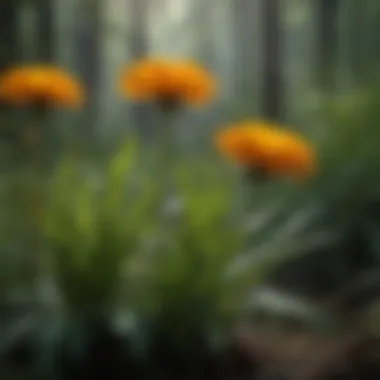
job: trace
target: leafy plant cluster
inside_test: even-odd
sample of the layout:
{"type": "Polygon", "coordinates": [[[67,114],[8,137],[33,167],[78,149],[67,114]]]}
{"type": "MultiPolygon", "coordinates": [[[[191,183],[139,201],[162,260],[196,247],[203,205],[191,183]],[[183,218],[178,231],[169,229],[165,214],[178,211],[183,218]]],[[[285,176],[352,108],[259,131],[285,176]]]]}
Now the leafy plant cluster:
{"type": "MultiPolygon", "coordinates": [[[[172,159],[169,166],[158,167],[155,152],[147,152],[134,136],[129,136],[113,154],[103,160],[84,157],[73,151],[66,151],[49,181],[28,178],[28,182],[20,173],[12,175],[0,189],[3,203],[1,244],[3,262],[0,289],[3,303],[8,305],[9,296],[23,281],[31,291],[34,304],[18,313],[24,315],[38,310],[37,332],[52,324],[63,336],[70,330],[74,339],[84,333],[88,321],[100,315],[110,321],[129,326],[128,334],[147,348],[156,334],[172,339],[175,347],[191,346],[190,340],[199,333],[217,345],[228,336],[228,329],[239,316],[250,290],[258,283],[264,282],[269,273],[294,256],[309,253],[315,245],[327,244],[341,233],[359,225],[365,227],[369,238],[375,245],[378,219],[373,206],[378,201],[379,189],[377,136],[380,117],[380,94],[378,85],[339,97],[322,109],[320,117],[322,133],[314,139],[319,151],[319,172],[311,183],[299,186],[276,180],[266,183],[246,182],[242,175],[227,167],[212,155],[172,159]],[[41,296],[38,290],[41,286],[55,291],[54,303],[41,296]],[[68,328],[82,318],[84,322],[80,327],[81,334],[68,328]],[[20,235],[25,236],[25,241],[15,241],[20,235]]],[[[14,315],[13,332],[19,329],[19,320],[14,315]]],[[[49,339],[53,346],[57,340],[54,334],[49,339]]]]}

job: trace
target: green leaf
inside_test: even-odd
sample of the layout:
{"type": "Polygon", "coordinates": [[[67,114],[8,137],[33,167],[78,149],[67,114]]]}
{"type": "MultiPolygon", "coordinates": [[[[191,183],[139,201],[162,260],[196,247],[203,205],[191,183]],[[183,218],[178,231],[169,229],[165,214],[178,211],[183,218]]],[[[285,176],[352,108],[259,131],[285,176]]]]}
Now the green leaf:
{"type": "Polygon", "coordinates": [[[106,174],[106,184],[105,207],[106,210],[114,210],[118,208],[121,203],[124,196],[126,180],[127,180],[131,173],[134,165],[137,151],[137,140],[131,137],[122,145],[122,146],[118,152],[112,157],[108,166],[106,174]]]}

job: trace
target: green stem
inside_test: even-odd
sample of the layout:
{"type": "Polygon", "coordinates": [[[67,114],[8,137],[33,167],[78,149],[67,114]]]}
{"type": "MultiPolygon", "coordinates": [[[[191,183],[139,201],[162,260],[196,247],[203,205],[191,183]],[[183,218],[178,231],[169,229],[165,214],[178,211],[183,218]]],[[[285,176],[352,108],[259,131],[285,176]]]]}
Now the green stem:
{"type": "MultiPolygon", "coordinates": [[[[237,217],[238,220],[244,220],[245,225],[242,227],[245,229],[251,230],[250,224],[251,226],[252,217],[257,210],[258,212],[260,203],[263,202],[263,195],[268,178],[266,173],[264,171],[255,169],[247,169],[242,175],[238,186],[239,210],[237,217]]],[[[256,239],[255,235],[253,231],[249,231],[247,242],[247,246],[250,247],[256,239]]]]}
{"type": "Polygon", "coordinates": [[[161,127],[159,132],[161,137],[159,152],[160,156],[158,162],[159,168],[156,174],[160,175],[159,181],[161,182],[162,200],[164,202],[174,193],[174,165],[176,157],[175,125],[177,113],[173,111],[164,111],[161,113],[162,117],[161,127]]]}
{"type": "Polygon", "coordinates": [[[48,110],[44,107],[37,106],[32,108],[31,113],[32,124],[30,127],[35,138],[29,148],[27,153],[26,172],[25,170],[26,177],[24,177],[25,187],[29,189],[26,207],[29,214],[31,246],[35,252],[35,258],[37,267],[37,271],[44,271],[47,264],[44,252],[44,243],[42,238],[41,211],[44,206],[44,202],[46,185],[45,182],[46,178],[45,174],[46,166],[46,142],[45,135],[48,116],[48,110]]]}
{"type": "Polygon", "coordinates": [[[257,197],[256,191],[257,189],[254,182],[251,177],[248,176],[244,171],[241,175],[237,185],[238,213],[237,217],[240,221],[242,216],[246,216],[252,213],[257,201],[256,197],[257,197]]]}
{"type": "Polygon", "coordinates": [[[175,181],[174,174],[176,155],[175,124],[177,113],[173,110],[169,110],[161,109],[161,114],[159,134],[159,141],[157,162],[153,166],[157,168],[155,173],[152,174],[156,176],[159,185],[158,192],[157,213],[160,226],[159,237],[163,244],[166,245],[168,239],[171,234],[172,228],[172,219],[168,212],[167,206],[170,199],[175,196],[175,181]]]}

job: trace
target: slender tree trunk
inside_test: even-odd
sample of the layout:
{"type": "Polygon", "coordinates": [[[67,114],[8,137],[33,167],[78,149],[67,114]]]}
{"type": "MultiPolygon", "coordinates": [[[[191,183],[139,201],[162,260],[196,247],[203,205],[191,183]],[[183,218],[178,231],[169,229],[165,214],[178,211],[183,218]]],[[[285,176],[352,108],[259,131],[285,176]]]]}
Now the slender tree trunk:
{"type": "MultiPolygon", "coordinates": [[[[18,19],[18,7],[15,1],[0,1],[0,72],[15,64],[20,57],[19,41],[19,34],[17,28],[19,26],[18,19]]],[[[18,142],[18,119],[19,113],[1,101],[0,106],[1,127],[0,134],[0,171],[8,172],[15,166],[16,160],[13,152],[18,150],[13,148],[18,142]]]]}
{"type": "Polygon", "coordinates": [[[99,96],[102,96],[99,92],[99,83],[101,66],[100,61],[100,38],[102,31],[101,27],[100,0],[90,0],[82,4],[84,5],[78,9],[82,14],[78,21],[82,24],[78,30],[78,34],[74,40],[80,75],[86,87],[87,99],[87,105],[85,115],[86,125],[83,129],[84,133],[84,139],[88,138],[89,134],[94,134],[99,115],[99,96]]]}
{"type": "MultiPolygon", "coordinates": [[[[370,19],[367,14],[368,8],[370,2],[362,2],[358,0],[350,0],[348,3],[348,15],[347,13],[348,21],[347,31],[348,47],[348,59],[354,85],[355,84],[361,84],[364,80],[369,79],[369,69],[368,65],[372,59],[368,54],[372,36],[368,34],[368,28],[370,21],[370,19]]],[[[375,64],[373,68],[376,70],[378,69],[375,64]]]]}
{"type": "Polygon", "coordinates": [[[282,114],[282,104],[283,89],[282,66],[281,43],[280,37],[281,33],[280,24],[280,0],[262,0],[263,28],[263,84],[262,109],[265,116],[272,119],[279,119],[282,114]]]}
{"type": "Polygon", "coordinates": [[[193,25],[196,25],[196,32],[198,33],[199,43],[198,50],[199,48],[199,56],[203,64],[209,67],[213,67],[215,62],[215,51],[214,47],[215,43],[212,38],[212,34],[210,30],[212,26],[212,13],[215,9],[215,5],[212,0],[208,2],[204,2],[203,0],[198,0],[194,6],[194,12],[192,16],[193,20],[193,25]]]}
{"type": "Polygon", "coordinates": [[[149,4],[147,0],[130,0],[130,11],[133,15],[131,29],[132,27],[131,38],[131,43],[130,41],[132,52],[135,57],[142,57],[146,55],[148,50],[147,41],[147,35],[146,31],[147,21],[147,7],[149,4]]]}
{"type": "MultiPolygon", "coordinates": [[[[134,16],[131,19],[131,32],[129,40],[130,49],[132,60],[137,60],[147,56],[148,52],[147,20],[147,9],[150,3],[146,0],[130,0],[129,12],[134,16]]],[[[131,110],[133,124],[145,139],[150,139],[153,132],[152,123],[152,115],[149,106],[145,104],[134,104],[131,110]]]]}
{"type": "Polygon", "coordinates": [[[18,37],[17,28],[17,19],[18,5],[16,1],[1,1],[0,6],[0,69],[2,69],[14,63],[14,62],[18,57],[18,45],[17,41],[18,37]]]}
{"type": "Polygon", "coordinates": [[[235,0],[232,4],[232,11],[234,31],[235,69],[236,92],[238,96],[242,98],[245,103],[253,97],[253,84],[254,71],[252,55],[255,46],[253,42],[253,30],[254,24],[252,13],[252,0],[235,0]]]}
{"type": "Polygon", "coordinates": [[[370,6],[369,11],[371,18],[369,33],[371,37],[370,44],[372,63],[375,67],[371,67],[371,69],[377,68],[380,61],[380,41],[378,37],[380,32],[380,2],[372,2],[368,5],[370,6]]]}
{"type": "Polygon", "coordinates": [[[52,60],[54,54],[53,49],[53,22],[53,18],[52,14],[53,10],[53,6],[52,1],[48,0],[43,0],[37,3],[37,36],[38,40],[37,42],[38,46],[37,48],[38,50],[37,55],[39,60],[43,62],[47,62],[52,60]]]}
{"type": "Polygon", "coordinates": [[[316,71],[318,84],[322,86],[325,90],[332,90],[336,88],[336,73],[338,44],[338,22],[339,0],[318,0],[316,3],[316,46],[317,51],[316,58],[316,71]]]}

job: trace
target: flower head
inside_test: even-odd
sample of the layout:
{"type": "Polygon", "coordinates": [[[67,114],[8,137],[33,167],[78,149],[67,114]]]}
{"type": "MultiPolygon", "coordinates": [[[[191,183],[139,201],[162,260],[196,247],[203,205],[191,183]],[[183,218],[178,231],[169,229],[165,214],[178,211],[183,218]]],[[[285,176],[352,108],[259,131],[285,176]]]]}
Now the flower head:
{"type": "Polygon", "coordinates": [[[121,82],[121,90],[123,95],[137,101],[141,101],[154,100],[164,105],[176,105],[182,103],[186,103],[194,105],[200,105],[204,104],[210,100],[214,94],[215,90],[215,83],[210,73],[194,62],[186,61],[163,59],[147,59],[138,62],[123,71],[121,82]]]}
{"type": "Polygon", "coordinates": [[[265,122],[248,121],[230,126],[217,134],[216,139],[216,144],[221,152],[241,165],[251,169],[263,171],[268,174],[281,175],[286,175],[297,178],[303,178],[308,176],[315,171],[315,152],[311,144],[296,133],[265,122]]]}
{"type": "Polygon", "coordinates": [[[19,106],[28,106],[38,104],[48,106],[58,106],[71,107],[81,105],[84,100],[84,90],[81,86],[70,74],[61,68],[49,65],[28,65],[26,66],[21,66],[9,69],[0,75],[0,100],[9,104],[19,106]]]}

